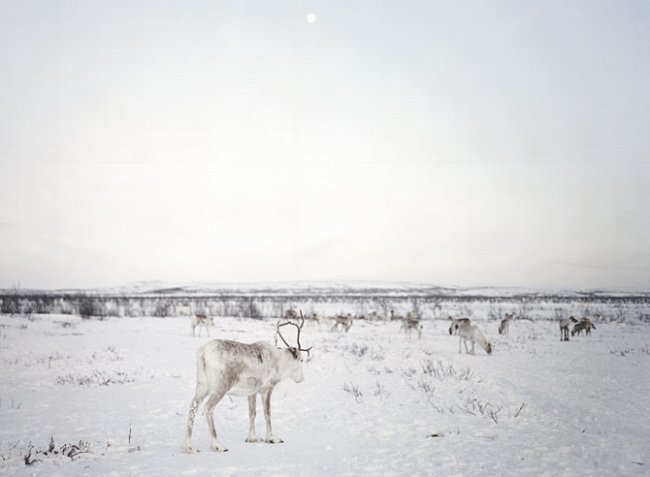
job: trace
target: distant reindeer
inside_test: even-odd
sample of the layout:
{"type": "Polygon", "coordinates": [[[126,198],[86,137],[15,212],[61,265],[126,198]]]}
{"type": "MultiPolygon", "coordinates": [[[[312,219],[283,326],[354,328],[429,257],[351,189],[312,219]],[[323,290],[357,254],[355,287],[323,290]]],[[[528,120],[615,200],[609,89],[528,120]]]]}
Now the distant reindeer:
{"type": "Polygon", "coordinates": [[[509,314],[505,313],[505,318],[501,320],[498,331],[500,335],[505,335],[509,334],[509,327],[510,323],[514,318],[514,313],[509,314]]]}
{"type": "Polygon", "coordinates": [[[582,321],[586,323],[585,330],[586,335],[590,335],[591,333],[591,329],[596,330],[596,326],[595,325],[592,321],[587,318],[583,318],[582,321]]]}
{"type": "Polygon", "coordinates": [[[400,327],[400,332],[405,332],[407,339],[411,339],[411,333],[415,330],[418,335],[418,339],[421,339],[422,333],[422,326],[420,322],[417,318],[404,318],[400,327]]]}
{"type": "Polygon", "coordinates": [[[590,335],[592,329],[596,329],[595,325],[587,318],[582,318],[581,321],[575,324],[571,332],[571,336],[580,335],[584,331],[586,335],[590,335]]]}
{"type": "Polygon", "coordinates": [[[467,353],[475,354],[475,343],[478,343],[489,356],[492,352],[492,348],[490,343],[485,338],[480,331],[477,326],[467,324],[457,326],[459,338],[459,353],[461,353],[461,344],[464,343],[466,352],[467,353]],[[472,344],[471,351],[468,351],[467,343],[469,340],[472,344]]]}
{"type": "Polygon", "coordinates": [[[573,323],[577,323],[578,321],[572,316],[568,317],[570,318],[565,318],[561,319],[559,324],[561,333],[561,341],[569,341],[569,326],[573,323]]]}
{"type": "Polygon", "coordinates": [[[286,311],[284,317],[285,319],[290,320],[294,320],[298,319],[298,313],[292,308],[287,310],[286,311]]]}
{"type": "Polygon", "coordinates": [[[185,442],[182,450],[189,453],[195,452],[191,444],[193,424],[199,405],[208,397],[205,407],[205,411],[212,440],[211,451],[224,452],[228,450],[218,441],[213,414],[214,408],[226,394],[248,396],[249,412],[249,432],[246,442],[261,442],[255,433],[256,399],[257,394],[261,394],[266,422],[266,443],[280,443],[284,441],[272,433],[270,399],[274,386],[283,379],[290,378],[297,383],[303,382],[304,378],[302,367],[301,351],[309,352],[310,348],[303,349],[300,344],[300,335],[305,319],[301,317],[300,324],[287,321],[276,325],[276,332],[288,348],[279,349],[264,341],[248,344],[227,340],[214,340],[199,348],[197,352],[197,380],[195,396],[190,403],[185,442]],[[297,347],[290,347],[280,332],[280,327],[291,325],[297,328],[297,347]]]}
{"type": "Polygon", "coordinates": [[[320,322],[320,318],[318,314],[314,312],[312,313],[307,315],[305,318],[308,320],[316,322],[320,322]]]}
{"type": "Polygon", "coordinates": [[[348,313],[347,315],[338,315],[333,318],[333,324],[331,330],[333,331],[342,330],[348,333],[353,323],[353,319],[352,315],[348,313]]]}
{"type": "Polygon", "coordinates": [[[198,326],[199,330],[199,336],[201,336],[203,328],[205,329],[208,337],[210,336],[210,328],[215,328],[214,318],[201,313],[196,313],[192,318],[191,324],[192,332],[192,336],[196,336],[195,331],[198,326]]]}
{"type": "Polygon", "coordinates": [[[376,311],[372,311],[366,315],[366,319],[369,321],[386,321],[388,318],[385,314],[380,314],[376,311]]]}
{"type": "Polygon", "coordinates": [[[471,322],[469,318],[459,318],[455,319],[450,316],[449,315],[449,320],[451,320],[451,324],[449,330],[449,335],[458,334],[458,330],[460,326],[468,326],[472,323],[471,322]]]}
{"type": "Polygon", "coordinates": [[[402,320],[403,318],[401,315],[395,314],[394,310],[390,310],[390,315],[389,320],[392,321],[402,320]]]}

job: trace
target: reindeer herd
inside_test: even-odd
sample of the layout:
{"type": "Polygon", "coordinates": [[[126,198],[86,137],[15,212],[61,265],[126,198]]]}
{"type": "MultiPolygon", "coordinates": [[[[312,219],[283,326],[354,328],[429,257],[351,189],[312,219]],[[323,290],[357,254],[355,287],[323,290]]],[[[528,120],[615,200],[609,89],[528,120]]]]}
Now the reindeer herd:
{"type": "MultiPolygon", "coordinates": [[[[300,344],[301,335],[305,322],[303,314],[289,308],[283,319],[276,323],[274,344],[264,341],[245,343],[222,339],[215,339],[200,347],[196,355],[196,390],[189,407],[185,440],[182,451],[189,453],[197,452],[192,446],[192,434],[194,422],[199,406],[205,401],[204,409],[211,438],[211,450],[224,453],[228,449],[219,442],[214,421],[214,409],[226,394],[248,397],[249,417],[249,430],[246,443],[264,442],[273,444],[284,442],[273,433],[271,421],[271,395],[275,386],[284,379],[290,379],[299,384],[304,380],[302,365],[304,352],[309,356],[311,347],[305,348],[300,344]],[[256,435],[255,426],[258,393],[261,399],[266,425],[266,437],[262,440],[256,435]],[[294,327],[296,331],[296,345],[292,346],[282,334],[284,327],[294,327]],[[283,343],[285,347],[278,347],[278,339],[283,343]]],[[[396,315],[391,309],[389,318],[375,312],[363,317],[344,314],[324,318],[314,314],[307,317],[334,332],[349,332],[355,319],[401,321],[400,331],[410,340],[414,332],[421,339],[423,326],[418,316],[411,311],[405,316],[396,315]]],[[[488,355],[492,355],[492,346],[476,325],[472,324],[470,318],[454,318],[450,316],[449,334],[459,336],[459,354],[463,345],[467,354],[475,354],[475,345],[479,345],[488,355]]],[[[572,324],[571,336],[590,333],[597,328],[588,318],[576,319],[572,316],[560,320],[561,341],[569,341],[569,329],[572,324]]],[[[204,329],[208,337],[211,329],[215,327],[214,319],[203,313],[197,313],[191,318],[191,335],[195,336],[198,327],[200,337],[204,329]]],[[[511,322],[516,318],[512,312],[500,320],[498,330],[499,335],[508,335],[511,322]]]]}

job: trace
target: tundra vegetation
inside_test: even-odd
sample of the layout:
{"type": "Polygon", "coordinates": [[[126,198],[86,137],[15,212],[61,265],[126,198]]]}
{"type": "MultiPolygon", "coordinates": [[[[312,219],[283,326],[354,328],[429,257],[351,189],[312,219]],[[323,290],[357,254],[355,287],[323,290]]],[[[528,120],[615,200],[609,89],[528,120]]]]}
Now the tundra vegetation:
{"type": "MultiPolygon", "coordinates": [[[[407,305],[361,309],[352,302],[306,307],[303,338],[312,349],[302,362],[303,382],[297,384],[291,379],[278,382],[273,391],[273,432],[263,435],[264,440],[279,442],[275,428],[285,442],[274,446],[251,438],[249,400],[224,397],[214,409],[220,440],[228,444],[228,454],[205,452],[191,456],[181,453],[186,434],[188,404],[196,385],[196,350],[213,339],[242,343],[271,342],[272,349],[278,321],[288,308],[301,309],[296,301],[276,308],[274,319],[204,313],[214,318],[209,337],[190,334],[190,313],[153,317],[126,320],[107,313],[101,317],[82,318],[78,313],[6,313],[0,318],[0,474],[22,474],[162,474],[191,472],[209,474],[219,467],[231,475],[309,472],[314,475],[369,474],[388,475],[450,473],[467,475],[562,474],[645,475],[650,457],[644,438],[650,435],[650,418],[645,408],[650,345],[649,306],[642,302],[527,301],[526,317],[521,317],[517,301],[437,302],[438,318],[421,303],[417,311],[407,305]],[[460,336],[450,335],[450,317],[468,317],[491,345],[491,356],[479,348],[475,354],[457,353],[460,336]],[[411,311],[423,325],[421,339],[405,339],[402,320],[390,320],[391,312],[405,318],[411,311]],[[569,333],[588,318],[591,335],[582,324],[568,343],[557,339],[560,320],[574,315],[569,333]],[[347,332],[323,321],[329,317],[351,314],[354,323],[347,332]],[[466,460],[455,458],[458,446],[473,448],[474,458],[466,460]],[[497,333],[505,314],[514,314],[507,334],[497,333]],[[626,413],[620,414],[620,403],[624,401],[626,413]]],[[[207,418],[196,419],[193,446],[207,450],[213,443],[207,418]]],[[[296,347],[293,324],[281,328],[286,343],[296,347]]],[[[266,314],[266,307],[255,301],[256,310],[266,314]]],[[[285,342],[278,341],[278,348],[287,350],[285,342]]],[[[287,318],[299,325],[300,316],[287,318]]]]}

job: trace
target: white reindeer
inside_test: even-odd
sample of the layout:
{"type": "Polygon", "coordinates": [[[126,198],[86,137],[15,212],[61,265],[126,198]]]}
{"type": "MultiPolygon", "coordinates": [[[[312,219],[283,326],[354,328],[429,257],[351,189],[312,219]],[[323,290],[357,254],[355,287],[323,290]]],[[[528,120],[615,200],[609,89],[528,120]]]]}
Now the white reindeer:
{"type": "Polygon", "coordinates": [[[201,313],[193,315],[191,323],[192,332],[192,336],[196,336],[195,331],[198,326],[199,330],[199,336],[201,336],[203,328],[205,329],[208,337],[210,336],[210,328],[215,328],[214,318],[201,313]]]}
{"type": "Polygon", "coordinates": [[[565,318],[561,319],[559,324],[561,333],[561,341],[569,341],[569,326],[573,323],[577,323],[578,321],[572,316],[568,317],[570,318],[565,318]]]}
{"type": "Polygon", "coordinates": [[[185,442],[183,448],[184,452],[193,453],[191,439],[194,420],[199,406],[207,396],[205,411],[211,436],[211,451],[224,452],[228,450],[218,441],[213,414],[214,408],[226,394],[248,396],[249,412],[249,432],[246,442],[261,442],[255,433],[256,399],[257,393],[261,395],[266,423],[266,443],[282,443],[282,439],[274,435],[272,429],[270,400],[274,386],[283,379],[290,378],[297,383],[303,382],[304,378],[302,367],[301,351],[309,352],[311,348],[303,349],[300,344],[300,334],[305,319],[301,317],[300,325],[290,322],[276,323],[276,331],[288,348],[279,349],[269,343],[261,341],[249,344],[226,340],[214,340],[199,348],[197,352],[197,380],[195,396],[190,404],[185,442]],[[290,324],[297,328],[297,347],[290,347],[280,333],[280,328],[290,324]]]}
{"type": "Polygon", "coordinates": [[[338,315],[334,317],[332,322],[333,324],[331,330],[333,331],[342,330],[348,333],[353,323],[353,319],[352,315],[348,313],[347,315],[338,315]]]}
{"type": "Polygon", "coordinates": [[[460,326],[468,326],[472,323],[471,322],[469,318],[459,318],[455,319],[450,316],[449,315],[449,320],[451,320],[451,324],[449,330],[449,335],[458,334],[458,330],[460,326]]]}
{"type": "Polygon", "coordinates": [[[400,332],[405,332],[407,339],[410,339],[412,331],[416,331],[418,335],[418,339],[421,339],[422,335],[422,326],[420,322],[417,318],[404,318],[400,327],[400,332]]]}
{"type": "Polygon", "coordinates": [[[514,318],[514,313],[510,314],[505,313],[505,318],[501,320],[498,331],[500,335],[505,335],[509,334],[509,327],[510,323],[514,318]]]}
{"type": "Polygon", "coordinates": [[[475,354],[475,343],[478,343],[489,356],[492,352],[492,348],[490,343],[485,338],[476,325],[460,325],[457,327],[459,338],[459,353],[461,353],[461,344],[464,343],[466,352],[467,353],[475,354]],[[468,350],[467,341],[470,341],[472,345],[471,351],[468,350]]]}

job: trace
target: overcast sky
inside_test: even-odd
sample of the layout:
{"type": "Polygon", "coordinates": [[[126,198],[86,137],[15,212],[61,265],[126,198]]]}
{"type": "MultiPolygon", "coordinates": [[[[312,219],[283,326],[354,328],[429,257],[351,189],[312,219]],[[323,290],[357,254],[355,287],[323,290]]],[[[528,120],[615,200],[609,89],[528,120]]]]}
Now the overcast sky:
{"type": "Polygon", "coordinates": [[[259,282],[297,280],[379,280],[442,284],[586,288],[607,287],[650,288],[650,3],[646,1],[315,1],[47,1],[7,0],[0,2],[0,287],[89,287],[118,285],[141,280],[180,282],[259,282]]]}

